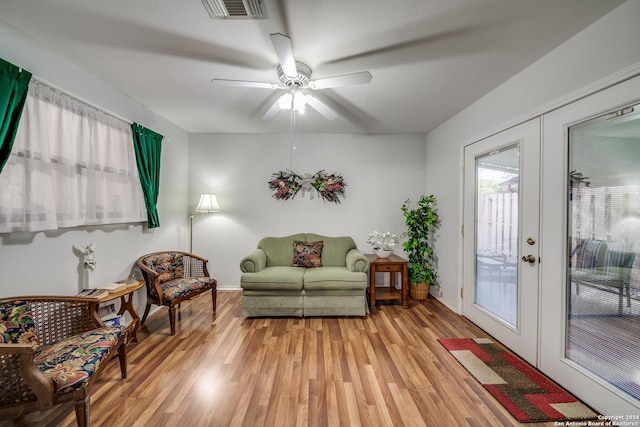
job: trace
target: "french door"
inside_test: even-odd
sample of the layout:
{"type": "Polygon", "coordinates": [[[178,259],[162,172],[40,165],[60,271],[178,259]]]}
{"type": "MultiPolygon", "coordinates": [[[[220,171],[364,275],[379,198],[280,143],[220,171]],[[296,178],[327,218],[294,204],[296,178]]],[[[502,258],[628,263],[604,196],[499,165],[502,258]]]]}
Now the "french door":
{"type": "Polygon", "coordinates": [[[464,258],[463,315],[468,318],[533,365],[537,364],[538,312],[539,294],[539,197],[540,119],[534,119],[468,146],[464,149],[464,258]]]}
{"type": "Polygon", "coordinates": [[[638,424],[640,411],[640,77],[636,77],[466,147],[464,151],[463,314],[498,340],[604,415],[617,416],[617,420],[638,424]]]}
{"type": "Polygon", "coordinates": [[[633,425],[639,424],[640,404],[640,77],[636,77],[550,113],[544,116],[541,216],[542,227],[543,267],[541,271],[541,299],[543,303],[540,321],[540,369],[604,415],[618,416],[617,420],[633,425]]]}

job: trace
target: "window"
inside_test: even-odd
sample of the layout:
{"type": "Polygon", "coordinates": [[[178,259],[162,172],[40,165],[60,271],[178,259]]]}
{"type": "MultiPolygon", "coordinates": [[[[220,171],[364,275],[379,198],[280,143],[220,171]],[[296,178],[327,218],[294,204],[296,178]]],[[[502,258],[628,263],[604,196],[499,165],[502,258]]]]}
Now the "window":
{"type": "Polygon", "coordinates": [[[146,211],[137,171],[130,124],[37,81],[32,80],[11,155],[0,177],[0,232],[53,230],[60,228],[106,224],[140,222],[146,221],[146,211]]]}

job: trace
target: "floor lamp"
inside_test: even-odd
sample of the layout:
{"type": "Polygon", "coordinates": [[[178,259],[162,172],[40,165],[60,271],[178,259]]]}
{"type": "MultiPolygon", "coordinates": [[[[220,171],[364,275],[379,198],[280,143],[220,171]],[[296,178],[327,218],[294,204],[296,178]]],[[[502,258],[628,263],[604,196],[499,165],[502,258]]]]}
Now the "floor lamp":
{"type": "Polygon", "coordinates": [[[192,247],[193,237],[193,223],[194,215],[199,214],[207,214],[222,211],[217,201],[216,195],[213,194],[203,193],[200,197],[199,203],[195,209],[193,214],[190,215],[190,222],[189,227],[190,231],[189,248],[189,252],[193,253],[192,247]]]}

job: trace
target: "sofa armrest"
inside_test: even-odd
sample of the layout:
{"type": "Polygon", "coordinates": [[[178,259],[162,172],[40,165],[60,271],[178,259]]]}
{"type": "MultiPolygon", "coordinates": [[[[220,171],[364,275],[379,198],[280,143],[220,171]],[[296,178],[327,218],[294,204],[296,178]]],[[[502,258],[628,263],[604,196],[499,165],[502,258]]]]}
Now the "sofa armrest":
{"type": "Polygon", "coordinates": [[[256,249],[248,255],[243,258],[240,263],[240,267],[242,272],[257,272],[263,270],[266,266],[266,256],[265,252],[261,249],[256,249]]]}
{"type": "Polygon", "coordinates": [[[352,249],[347,252],[346,259],[346,266],[349,271],[356,272],[368,272],[369,270],[370,263],[367,257],[360,252],[360,251],[356,249],[352,249]]]}

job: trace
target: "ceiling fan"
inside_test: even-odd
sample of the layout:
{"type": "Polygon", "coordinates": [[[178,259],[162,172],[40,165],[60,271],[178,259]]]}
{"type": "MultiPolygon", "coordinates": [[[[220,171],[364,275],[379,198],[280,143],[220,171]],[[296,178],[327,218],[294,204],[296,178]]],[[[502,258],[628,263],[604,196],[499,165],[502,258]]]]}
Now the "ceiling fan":
{"type": "Polygon", "coordinates": [[[295,60],[291,40],[288,36],[278,33],[270,34],[271,41],[279,61],[277,69],[279,79],[279,83],[274,83],[212,78],[211,83],[219,85],[288,90],[285,94],[278,98],[262,117],[266,119],[272,119],[280,110],[287,109],[294,111],[304,112],[304,108],[308,105],[329,120],[334,120],[338,117],[334,111],[316,96],[306,93],[306,89],[316,90],[368,83],[373,79],[370,72],[366,71],[311,80],[311,69],[307,64],[295,60]]]}

